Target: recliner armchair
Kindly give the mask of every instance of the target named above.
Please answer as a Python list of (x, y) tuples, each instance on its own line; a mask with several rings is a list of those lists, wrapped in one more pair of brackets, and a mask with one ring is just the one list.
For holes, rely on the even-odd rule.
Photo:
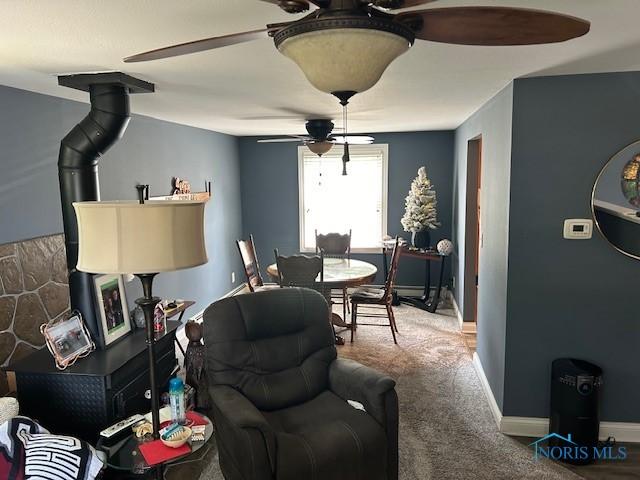
[[(207, 349), (207, 373), (209, 378), (221, 470), (227, 480), (396, 480), (398, 476), (398, 404), (394, 380), (352, 360), (338, 359), (331, 327), (327, 321), (328, 305), (322, 295), (309, 289), (288, 288), (229, 297), (213, 304), (204, 312), (204, 336)], [(361, 403), (365, 411), (353, 407), (347, 400)]]

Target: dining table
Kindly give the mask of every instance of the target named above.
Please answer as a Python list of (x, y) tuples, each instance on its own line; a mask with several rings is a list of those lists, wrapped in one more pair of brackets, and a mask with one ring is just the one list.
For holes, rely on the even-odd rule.
[[(354, 259), (344, 258), (333, 258), (329, 257), (324, 259), (323, 268), (323, 281), (325, 286), (332, 289), (341, 290), (344, 288), (352, 288), (371, 283), (375, 279), (377, 272), (377, 267), (369, 262)], [(346, 322), (339, 314), (332, 313), (332, 322), (336, 327), (351, 329), (351, 324)], [(277, 265), (275, 262), (267, 267), (267, 273), (276, 283), (279, 279)]]

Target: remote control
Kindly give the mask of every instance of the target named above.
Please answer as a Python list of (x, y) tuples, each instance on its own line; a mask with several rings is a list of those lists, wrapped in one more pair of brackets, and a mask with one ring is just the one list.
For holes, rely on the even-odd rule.
[(144, 416), (136, 413), (135, 415), (120, 421), (101, 431), (99, 435), (103, 438), (103, 442), (108, 445), (112, 445), (124, 438), (131, 433), (131, 427), (137, 423), (144, 420)]

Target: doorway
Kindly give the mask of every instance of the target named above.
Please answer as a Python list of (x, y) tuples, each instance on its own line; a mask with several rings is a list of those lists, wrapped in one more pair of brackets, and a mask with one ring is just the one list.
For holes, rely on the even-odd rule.
[(468, 141), (467, 158), (466, 205), (465, 235), (464, 300), (464, 315), (463, 332), (475, 333), (478, 318), (479, 278), (480, 254), (482, 245), (481, 204), (482, 176), (482, 137), (479, 136)]

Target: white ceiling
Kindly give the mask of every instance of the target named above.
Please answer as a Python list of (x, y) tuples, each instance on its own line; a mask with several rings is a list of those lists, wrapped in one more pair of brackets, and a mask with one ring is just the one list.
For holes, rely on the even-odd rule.
[[(155, 83), (157, 93), (132, 96), (132, 110), (140, 114), (236, 135), (302, 133), (304, 117), (323, 116), (339, 119), (340, 111), (336, 99), (313, 89), (293, 63), (279, 54), (269, 39), (181, 57), (147, 63), (125, 64), (120, 59), (135, 53), (176, 43), (259, 28), (266, 24), (295, 19), (271, 4), (253, 0), (0, 0), (0, 84), (88, 102), (87, 94), (57, 86), (56, 73), (119, 70)], [(525, 47), (466, 47), (418, 41), (410, 51), (393, 63), (376, 87), (352, 99), (350, 129), (359, 132), (410, 131), (454, 128), (513, 79), (521, 76), (632, 70), (640, 69), (640, 0), (539, 0), (479, 1), (441, 0), (429, 6), (502, 5), (547, 9), (582, 17), (592, 22), (592, 31), (585, 37), (557, 45)]]

